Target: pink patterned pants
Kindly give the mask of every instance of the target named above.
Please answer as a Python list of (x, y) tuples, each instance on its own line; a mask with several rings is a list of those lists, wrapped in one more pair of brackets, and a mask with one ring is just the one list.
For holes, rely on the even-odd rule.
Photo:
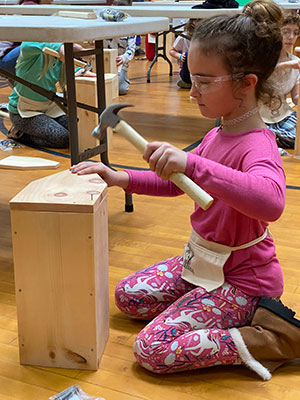
[(140, 365), (153, 372), (160, 373), (169, 373), (224, 364), (238, 364), (242, 363), (231, 337), (227, 329), (249, 324), (259, 301), (259, 297), (251, 297), (227, 283), (212, 292), (208, 292), (201, 287), (197, 287), (183, 280), (181, 276), (183, 261), (183, 256), (168, 259), (132, 274), (121, 281), (117, 286), (115, 291), (116, 303), (120, 310), (135, 318), (152, 320), (138, 335), (134, 344), (134, 350), (135, 356)]

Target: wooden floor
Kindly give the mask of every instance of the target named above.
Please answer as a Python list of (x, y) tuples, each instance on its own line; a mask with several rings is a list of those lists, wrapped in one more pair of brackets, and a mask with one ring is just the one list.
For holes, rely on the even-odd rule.
[[(98, 372), (92, 372), (24, 366), (19, 364), (17, 327), (9, 207), (9, 200), (31, 181), (68, 168), (71, 160), (60, 156), (25, 147), (11, 152), (0, 151), (0, 159), (10, 155), (38, 156), (60, 161), (61, 167), (55, 171), (26, 171), (0, 170), (1, 189), (0, 196), (0, 400), (44, 400), (77, 382), (90, 395), (103, 397), (107, 400), (159, 400), (169, 398), (175, 400), (233, 400), (237, 399), (250, 400), (300, 400), (300, 362), (294, 362), (277, 371), (270, 382), (263, 382), (253, 373), (243, 367), (219, 367), (167, 376), (157, 376), (146, 371), (138, 366), (133, 355), (132, 346), (135, 336), (143, 326), (143, 322), (132, 321), (120, 313), (114, 304), (113, 295), (115, 284), (129, 273), (163, 259), (182, 253), (183, 245), (188, 239), (190, 231), (189, 216), (194, 204), (185, 196), (174, 199), (159, 199), (143, 196), (134, 196), (135, 213), (124, 214), (124, 192), (117, 188), (111, 188), (108, 193), (109, 213), (110, 337)], [(214, 121), (204, 119), (200, 115), (196, 104), (189, 97), (188, 91), (178, 90), (176, 83), (178, 75), (169, 78), (165, 63), (161, 60), (152, 71), (151, 84), (147, 84), (145, 78), (148, 61), (140, 60), (132, 63), (129, 75), (132, 80), (129, 94), (120, 100), (135, 104), (134, 108), (123, 113), (124, 118), (138, 130), (148, 140), (167, 140), (183, 149), (201, 138), (214, 125)], [(277, 245), (277, 253), (282, 265), (285, 281), (284, 302), (300, 314), (300, 211), (300, 162), (292, 157), (282, 157), (288, 184), (286, 207), (281, 219), (270, 226)], [(138, 151), (120, 137), (115, 136), (110, 157), (111, 164), (126, 166), (146, 167)], [(8, 89), (2, 88), (0, 92), (0, 102), (7, 101)], [(4, 132), (10, 125), (6, 119), (0, 128)], [(0, 139), (6, 137), (0, 132)]]

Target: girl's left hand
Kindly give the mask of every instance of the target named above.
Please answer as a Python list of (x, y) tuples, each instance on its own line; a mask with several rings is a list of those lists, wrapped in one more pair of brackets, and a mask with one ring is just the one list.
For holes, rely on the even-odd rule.
[(95, 77), (97, 76), (96, 73), (92, 72), (93, 71), (88, 71), (84, 72), (84, 68), (82, 68), (80, 69), (75, 72), (75, 77), (81, 76), (90, 77)]
[(147, 146), (145, 151), (143, 157), (149, 164), (151, 170), (155, 172), (160, 178), (164, 180), (168, 180), (170, 175), (174, 172), (180, 172), (184, 173), (186, 169), (187, 159), (187, 153), (168, 143), (164, 142), (150, 142)]

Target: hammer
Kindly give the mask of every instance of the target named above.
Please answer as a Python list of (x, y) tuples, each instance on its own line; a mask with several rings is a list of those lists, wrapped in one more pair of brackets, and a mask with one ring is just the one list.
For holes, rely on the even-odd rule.
[[(102, 138), (104, 131), (107, 127), (112, 127), (113, 131), (120, 133), (141, 152), (144, 153), (148, 142), (118, 115), (119, 110), (125, 107), (131, 106), (130, 104), (122, 103), (116, 103), (109, 106), (102, 112), (99, 118), (99, 125), (93, 130), (92, 135), (100, 140)], [(208, 209), (214, 199), (183, 173), (179, 172), (174, 172), (170, 175), (169, 179), (183, 191), (192, 199), (204, 210)]]

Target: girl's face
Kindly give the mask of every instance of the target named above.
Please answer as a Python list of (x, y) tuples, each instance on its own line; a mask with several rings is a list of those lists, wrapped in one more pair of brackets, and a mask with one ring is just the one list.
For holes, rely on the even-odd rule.
[(192, 43), (189, 50), (188, 57), (188, 65), (193, 83), (190, 95), (196, 99), (202, 115), (208, 118), (217, 118), (222, 116), (230, 119), (241, 103), (241, 99), (239, 99), (235, 90), (237, 82), (232, 80), (230, 74), (226, 68), (220, 55), (214, 54), (206, 55), (196, 43)]
[(283, 48), (284, 51), (291, 52), (293, 47), (295, 44), (300, 32), (299, 26), (295, 24), (288, 24), (286, 25), (285, 25), (281, 28)]

